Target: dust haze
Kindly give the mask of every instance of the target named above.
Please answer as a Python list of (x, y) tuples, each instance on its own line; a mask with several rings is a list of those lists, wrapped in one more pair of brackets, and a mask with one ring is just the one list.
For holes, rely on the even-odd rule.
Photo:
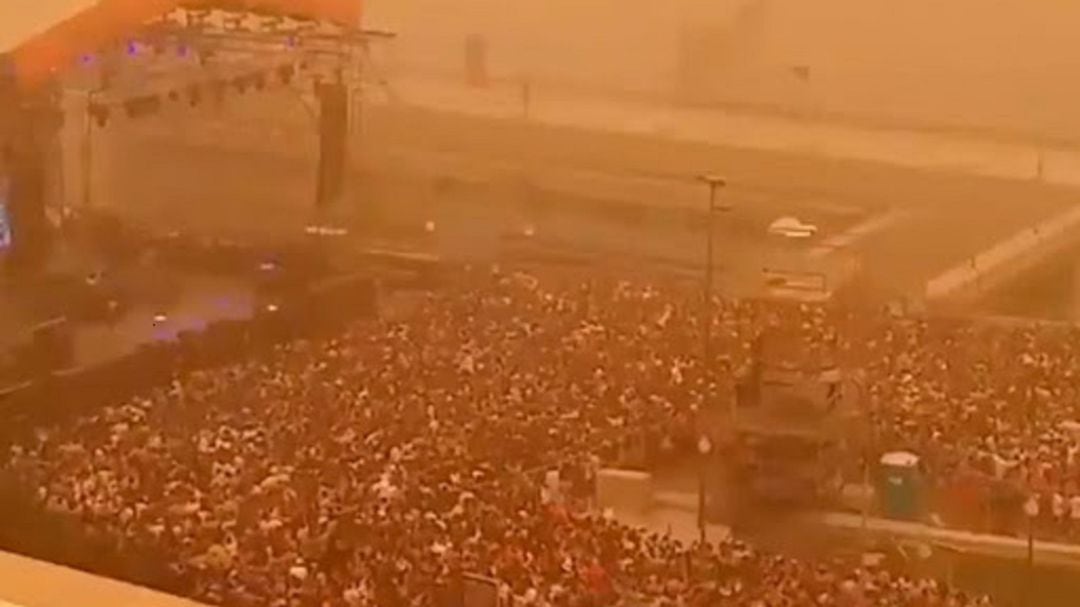
[[(114, 49), (90, 49), (48, 86), (0, 89), (1, 142), (0, 239), (12, 240), (12, 280), (0, 273), (0, 458), (0, 551), (32, 545), (44, 561), (94, 563), (94, 571), (221, 606), (476, 607), (875, 605), (1071, 607), (1080, 585), (1080, 409), (1074, 377), (1080, 370), (1080, 112), (1078, 3), (1025, 0), (365, 0), (364, 31), (333, 23), (282, 32), (283, 18), (219, 13), (220, 30), (202, 13), (126, 34)], [(0, 53), (94, 0), (0, 0)]]
[[(462, 39), (473, 32), (490, 38), (492, 70), (508, 78), (524, 74), (541, 80), (667, 96), (683, 85), (684, 70), (696, 76), (690, 94), (702, 101), (759, 105), (799, 112), (833, 113), (873, 121), (970, 128), (1062, 138), (1080, 136), (1080, 120), (1071, 109), (1080, 90), (1071, 74), (1080, 61), (1074, 26), (1080, 16), (1080, 7), (1063, 2), (1012, 0), (985, 2), (978, 0), (935, 1), (849, 0), (802, 2), (795, 0), (679, 0), (656, 2), (642, 0), (526, 1), (372, 0), (367, 4), (368, 24), (402, 32), (393, 52), (404, 67), (442, 72), (459, 69)], [(802, 80), (791, 73), (794, 67), (809, 67), (809, 79)]]

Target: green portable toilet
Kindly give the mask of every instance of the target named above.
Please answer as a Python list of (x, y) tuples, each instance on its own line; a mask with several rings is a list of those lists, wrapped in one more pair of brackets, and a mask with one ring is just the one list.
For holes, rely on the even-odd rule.
[(918, 518), (920, 509), (922, 480), (919, 468), (919, 456), (903, 450), (884, 454), (880, 460), (878, 491), (883, 512), (886, 517), (899, 520), (914, 520)]

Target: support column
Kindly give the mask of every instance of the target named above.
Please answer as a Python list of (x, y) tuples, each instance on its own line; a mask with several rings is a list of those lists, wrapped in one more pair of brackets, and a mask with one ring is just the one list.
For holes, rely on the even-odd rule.
[(11, 227), (12, 242), (6, 260), (7, 269), (15, 273), (24, 274), (41, 269), (48, 260), (51, 237), (46, 212), (46, 205), (49, 189), (50, 166), (63, 120), (54, 91), (49, 90), (28, 94), (17, 94), (9, 97), (7, 111), (16, 119), (7, 136), (5, 170), (8, 176), (8, 211)]

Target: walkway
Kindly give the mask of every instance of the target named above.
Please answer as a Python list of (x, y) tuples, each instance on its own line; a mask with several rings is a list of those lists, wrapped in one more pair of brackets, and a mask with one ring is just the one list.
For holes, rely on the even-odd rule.
[[(820, 512), (806, 515), (805, 520), (810, 523), (848, 532), (867, 533), (893, 539), (900, 538), (922, 542), (949, 550), (1010, 559), (1027, 559), (1027, 539), (1014, 537), (978, 533), (935, 527), (920, 523), (862, 516), (858, 514), (842, 512)], [(687, 525), (693, 534), (690, 539), (696, 538), (696, 494), (683, 490), (654, 492), (654, 508), (647, 516), (625, 519), (629, 522), (638, 521), (652, 529), (664, 529), (670, 520), (673, 529), (682, 529), (685, 537)], [(1040, 564), (1052, 564), (1080, 568), (1080, 545), (1037, 540), (1034, 544), (1036, 561)], [(723, 536), (731, 532), (725, 526), (710, 526), (710, 533), (719, 533)]]
[(926, 289), (926, 300), (938, 301), (970, 293), (975, 296), (988, 292), (995, 286), (1001, 284), (1024, 269), (1061, 250), (1076, 239), (1080, 221), (1080, 206), (1074, 206), (1055, 216), (1034, 226), (1022, 230), (963, 261), (928, 281)]
[[(1026, 538), (1021, 538), (977, 533), (934, 527), (919, 523), (883, 519), (870, 517), (866, 519), (857, 514), (833, 512), (812, 515), (810, 519), (827, 526), (843, 530), (864, 532), (894, 538), (901, 538), (919, 541), (951, 550), (1012, 559), (1026, 559), (1028, 554), (1028, 543)], [(1035, 540), (1034, 545), (1035, 560), (1040, 564), (1054, 564), (1080, 569), (1080, 545)]]
[[(870, 161), (911, 168), (928, 169), (1010, 179), (1033, 179), (1041, 171), (1047, 183), (1080, 185), (1080, 151), (1061, 149), (1045, 150), (1037, 144), (1008, 143), (955, 134), (862, 127), (717, 108), (696, 109), (629, 98), (621, 99), (532, 87), (527, 110), (521, 85), (496, 85), (482, 90), (447, 81), (396, 77), (392, 83), (393, 101), (435, 110), (501, 119), (525, 119), (542, 124), (637, 135), (651, 135), (679, 141), (696, 142), (766, 151), (789, 152), (832, 158)], [(382, 102), (392, 102), (388, 95)]]

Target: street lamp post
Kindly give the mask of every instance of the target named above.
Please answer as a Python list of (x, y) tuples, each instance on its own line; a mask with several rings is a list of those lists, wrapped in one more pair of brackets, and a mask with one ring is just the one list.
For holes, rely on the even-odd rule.
[(709, 200), (706, 227), (706, 249), (704, 285), (705, 314), (704, 331), (704, 361), (707, 366), (711, 358), (711, 319), (714, 266), (714, 218), (716, 211), (729, 211), (730, 207), (717, 204), (717, 191), (726, 186), (726, 179), (710, 174), (703, 174), (698, 179), (709, 186)]
[(702, 434), (699, 439), (697, 447), (699, 456), (698, 477), (698, 506), (697, 521), (700, 539), (703, 544), (706, 540), (706, 526), (707, 521), (706, 510), (706, 479), (709, 460), (709, 456), (712, 450), (712, 442), (706, 434)]
[[(714, 216), (717, 210), (729, 210), (730, 207), (717, 206), (717, 191), (727, 184), (724, 178), (710, 174), (699, 175), (698, 180), (709, 186), (709, 203), (707, 211), (706, 232), (706, 248), (704, 270), (703, 343), (703, 371), (706, 382), (706, 390), (704, 408), (712, 404), (714, 383), (712, 361), (712, 299), (714, 268)], [(699, 482), (698, 493), (698, 523), (700, 538), (703, 543), (706, 538), (706, 479), (712, 444), (705, 432), (701, 418), (703, 411), (699, 410), (698, 417), (698, 429), (701, 434), (698, 445), (699, 456), (698, 461)]]
[(1023, 508), (1027, 524), (1027, 570), (1024, 589), (1024, 596), (1023, 605), (1030, 605), (1034, 574), (1034, 554), (1035, 550), (1034, 541), (1034, 527), (1036, 519), (1039, 515), (1039, 503), (1036, 494), (1031, 494), (1024, 504)]
[[(1023, 509), (1027, 523), (1027, 571), (1025, 585), (1023, 605), (1027, 607), (1031, 604), (1031, 595), (1033, 588), (1035, 551), (1034, 532), (1035, 521), (1041, 511), (1037, 493), (1031, 493), (1023, 505)], [(1034, 394), (1029, 390), (1026, 395), (1026, 412), (1028, 431), (1034, 433), (1035, 427)]]
[(717, 211), (731, 211), (731, 206), (717, 204), (717, 191), (726, 186), (726, 180), (716, 175), (705, 174), (698, 177), (699, 181), (709, 185), (709, 201), (706, 225), (706, 249), (704, 269), (704, 293), (703, 362), (708, 380), (712, 378), (712, 298), (714, 274), (714, 216)]

